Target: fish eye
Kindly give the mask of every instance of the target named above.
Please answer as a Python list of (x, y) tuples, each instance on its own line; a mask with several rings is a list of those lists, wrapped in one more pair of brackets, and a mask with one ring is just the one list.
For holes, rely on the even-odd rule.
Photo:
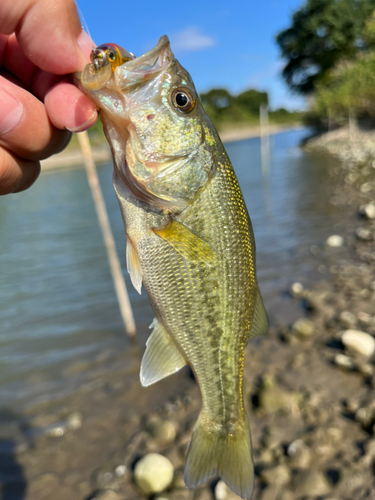
[(192, 93), (188, 90), (184, 88), (179, 88), (174, 90), (171, 97), (172, 103), (174, 107), (183, 112), (186, 113), (190, 112), (195, 106), (195, 99)]
[(107, 56), (110, 61), (114, 61), (116, 57), (116, 56), (114, 52), (110, 50), (110, 51), (107, 52)]

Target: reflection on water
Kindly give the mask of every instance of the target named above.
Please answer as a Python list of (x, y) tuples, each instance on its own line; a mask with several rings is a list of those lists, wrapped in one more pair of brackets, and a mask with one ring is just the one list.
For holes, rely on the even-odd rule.
[[(65, 396), (90, 380), (92, 373), (113, 368), (114, 360), (128, 350), (129, 344), (124, 331), (84, 169), (45, 173), (27, 193), (0, 198), (0, 350), (0, 403), (21, 413), (31, 403)], [(257, 265), (260, 285), (270, 317), (283, 317), (282, 293), (296, 276), (316, 274), (315, 264), (307, 249), (313, 244), (320, 243), (332, 232), (332, 227), (339, 219), (339, 215), (328, 202), (330, 180), (327, 169), (334, 160), (306, 154), (297, 147), (305, 132), (295, 131), (273, 136), (269, 180), (263, 187), (261, 174), (259, 138), (226, 145), (237, 173), (253, 223), (258, 252)], [(112, 186), (111, 165), (99, 167), (99, 174), (122, 264), (125, 270), (125, 243), (124, 229)], [(144, 291), (140, 297), (132, 287), (125, 271), (126, 279), (138, 329), (143, 343), (153, 316)]]

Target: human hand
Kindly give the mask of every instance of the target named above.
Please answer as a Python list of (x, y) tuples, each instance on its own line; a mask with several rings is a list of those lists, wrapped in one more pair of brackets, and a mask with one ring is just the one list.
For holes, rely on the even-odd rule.
[(98, 116), (95, 104), (91, 101), (70, 82), (68, 75), (73, 72), (82, 70), (89, 60), (89, 55), (94, 44), (81, 27), (74, 0), (1, 0), (0, 5), (0, 195), (22, 191), (31, 186), (38, 176), (40, 171), (39, 161), (64, 149), (71, 139), (71, 133), (85, 130), (95, 123)]

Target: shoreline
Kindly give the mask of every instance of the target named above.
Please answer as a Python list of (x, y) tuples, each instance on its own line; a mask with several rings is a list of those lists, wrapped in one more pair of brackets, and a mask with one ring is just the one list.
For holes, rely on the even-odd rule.
[[(73, 148), (68, 146), (67, 149), (51, 157), (41, 161), (41, 167), (42, 173), (54, 170), (75, 168), (79, 168), (83, 167), (84, 162), (81, 150), (77, 147)], [(260, 127), (247, 127), (230, 130), (226, 130), (219, 134), (223, 143), (229, 143), (252, 138), (260, 137)], [(92, 149), (94, 161), (98, 164), (112, 161), (112, 158), (109, 146), (106, 143), (100, 146), (93, 146)], [(268, 126), (270, 135), (296, 130), (303, 128), (301, 124), (291, 125), (292, 126), (272, 125)]]

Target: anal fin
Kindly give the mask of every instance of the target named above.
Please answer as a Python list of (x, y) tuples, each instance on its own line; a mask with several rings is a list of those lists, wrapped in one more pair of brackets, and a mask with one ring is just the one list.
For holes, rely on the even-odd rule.
[(214, 265), (216, 260), (216, 253), (205, 241), (194, 233), (187, 227), (174, 219), (173, 219), (166, 227), (160, 228), (154, 228), (153, 231), (160, 237), (171, 245), (174, 249), (188, 260), (193, 261), (200, 261), (210, 266)]
[(127, 267), (132, 283), (137, 292), (141, 295), (142, 281), (142, 272), (138, 256), (133, 244), (132, 243), (128, 236), (127, 238), (126, 255)]
[(142, 386), (146, 387), (176, 372), (186, 365), (186, 362), (175, 346), (172, 342), (166, 331), (161, 324), (154, 320), (156, 324), (151, 334), (146, 343), (146, 350), (142, 360), (140, 374), (140, 379)]

